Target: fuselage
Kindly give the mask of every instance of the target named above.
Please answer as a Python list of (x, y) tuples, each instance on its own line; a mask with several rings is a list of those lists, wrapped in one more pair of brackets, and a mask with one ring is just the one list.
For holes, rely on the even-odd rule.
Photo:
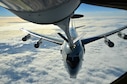
[(29, 0), (19, 0), (21, 1), (13, 0), (15, 1), (11, 0), (0, 0), (0, 7), (1, 5), (9, 10), (15, 14), (23, 19), (34, 23), (41, 24), (53, 24), (59, 22), (64, 19), (65, 19), (71, 15), (78, 7), (79, 6), (81, 1), (79, 0), (31, 0), (33, 1)]
[[(65, 41), (62, 46), (61, 51), (61, 52), (63, 59), (65, 67), (70, 76), (70, 78), (76, 78), (77, 75), (79, 70), (80, 70), (82, 63), (84, 52), (84, 47), (83, 47), (80, 39), (78, 40), (73, 44), (75, 45), (73, 49), (70, 48), (69, 44)], [(73, 40), (77, 38), (78, 36), (76, 31), (75, 28), (70, 28), (70, 32), (71, 36), (73, 39)]]

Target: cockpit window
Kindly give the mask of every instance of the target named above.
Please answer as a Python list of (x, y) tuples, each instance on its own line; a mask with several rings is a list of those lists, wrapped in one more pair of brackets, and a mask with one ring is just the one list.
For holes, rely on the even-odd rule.
[(68, 65), (72, 68), (76, 68), (76, 67), (79, 63), (79, 57), (78, 56), (74, 57), (67, 56), (67, 57), (66, 61)]

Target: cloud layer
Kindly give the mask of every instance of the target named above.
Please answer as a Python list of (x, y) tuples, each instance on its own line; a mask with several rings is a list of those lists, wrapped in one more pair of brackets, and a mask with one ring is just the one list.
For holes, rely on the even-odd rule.
[[(86, 53), (84, 57), (83, 65), (77, 77), (77, 79), (70, 79), (68, 74), (65, 69), (63, 64), (62, 57), (59, 51), (60, 47), (60, 46), (54, 44), (46, 41), (45, 40), (39, 49), (35, 49), (33, 46), (34, 44), (37, 40), (37, 38), (33, 38), (33, 39), (26, 42), (25, 43), (21, 41), (21, 36), (22, 38), (23, 34), (18, 32), (17, 35), (13, 35), (14, 30), (19, 31), (17, 29), (21, 27), (20, 24), (23, 27), (34, 31), (41, 30), (41, 27), (45, 27), (50, 29), (52, 26), (54, 31), (55, 30), (57, 31), (51, 33), (50, 32), (51, 36), (56, 36), (55, 32), (59, 32), (58, 28), (54, 28), (54, 26), (50, 25), (50, 27), (44, 26), (38, 26), (31, 23), (19, 23), (17, 24), (12, 24), (14, 25), (0, 27), (1, 31), (0, 32), (0, 36), (3, 40), (0, 41), (0, 67), (1, 65), (0, 72), (0, 84), (32, 84), (30, 83), (37, 84), (43, 84), (41, 83), (50, 84), (60, 84), (58, 83), (65, 84), (107, 84), (111, 82), (120, 76), (125, 72), (127, 71), (127, 55), (127, 45), (127, 41), (123, 40), (115, 35), (108, 37), (110, 39), (114, 42), (115, 42), (115, 46), (114, 48), (110, 48), (105, 45), (102, 39), (84, 46), (86, 47)], [(79, 35), (80, 33), (85, 32), (84, 38), (90, 37), (96, 35), (102, 34), (117, 28), (127, 25), (127, 18), (115, 17), (95, 18), (97, 17), (89, 17), (79, 20), (75, 20), (76, 25), (82, 25), (86, 24), (86, 27), (78, 30)], [(7, 38), (2, 38), (7, 31), (11, 35)], [(122, 32), (127, 32), (127, 30), (126, 30)], [(36, 29), (33, 28), (36, 27)], [(13, 28), (13, 30), (10, 29)]]

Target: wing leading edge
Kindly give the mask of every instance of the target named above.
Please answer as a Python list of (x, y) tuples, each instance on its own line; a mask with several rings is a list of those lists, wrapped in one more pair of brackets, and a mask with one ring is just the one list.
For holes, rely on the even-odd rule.
[(109, 36), (119, 32), (127, 28), (127, 26), (122, 27), (120, 28), (107, 33), (96, 36), (84, 39), (81, 40), (82, 44), (87, 44), (100, 39), (103, 38), (105, 38)]
[(55, 38), (44, 35), (35, 33), (35, 32), (30, 31), (23, 28), (19, 29), (35, 37), (46, 40), (47, 41), (60, 45), (64, 44), (63, 43), (63, 40), (62, 40)]

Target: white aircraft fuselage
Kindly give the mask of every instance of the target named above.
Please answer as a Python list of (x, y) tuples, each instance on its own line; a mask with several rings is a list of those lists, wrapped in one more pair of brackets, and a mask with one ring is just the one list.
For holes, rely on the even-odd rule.
[[(80, 70), (80, 69), (82, 65), (83, 57), (85, 51), (84, 47), (81, 42), (81, 40), (77, 40), (74, 44), (74, 48), (71, 49), (68, 43), (65, 41), (64, 42), (61, 48), (61, 52), (63, 59), (65, 67), (70, 76), (70, 78), (76, 78), (77, 75), (79, 70)], [(76, 39), (78, 36), (76, 31), (75, 28), (70, 28), (70, 34), (73, 39)]]

